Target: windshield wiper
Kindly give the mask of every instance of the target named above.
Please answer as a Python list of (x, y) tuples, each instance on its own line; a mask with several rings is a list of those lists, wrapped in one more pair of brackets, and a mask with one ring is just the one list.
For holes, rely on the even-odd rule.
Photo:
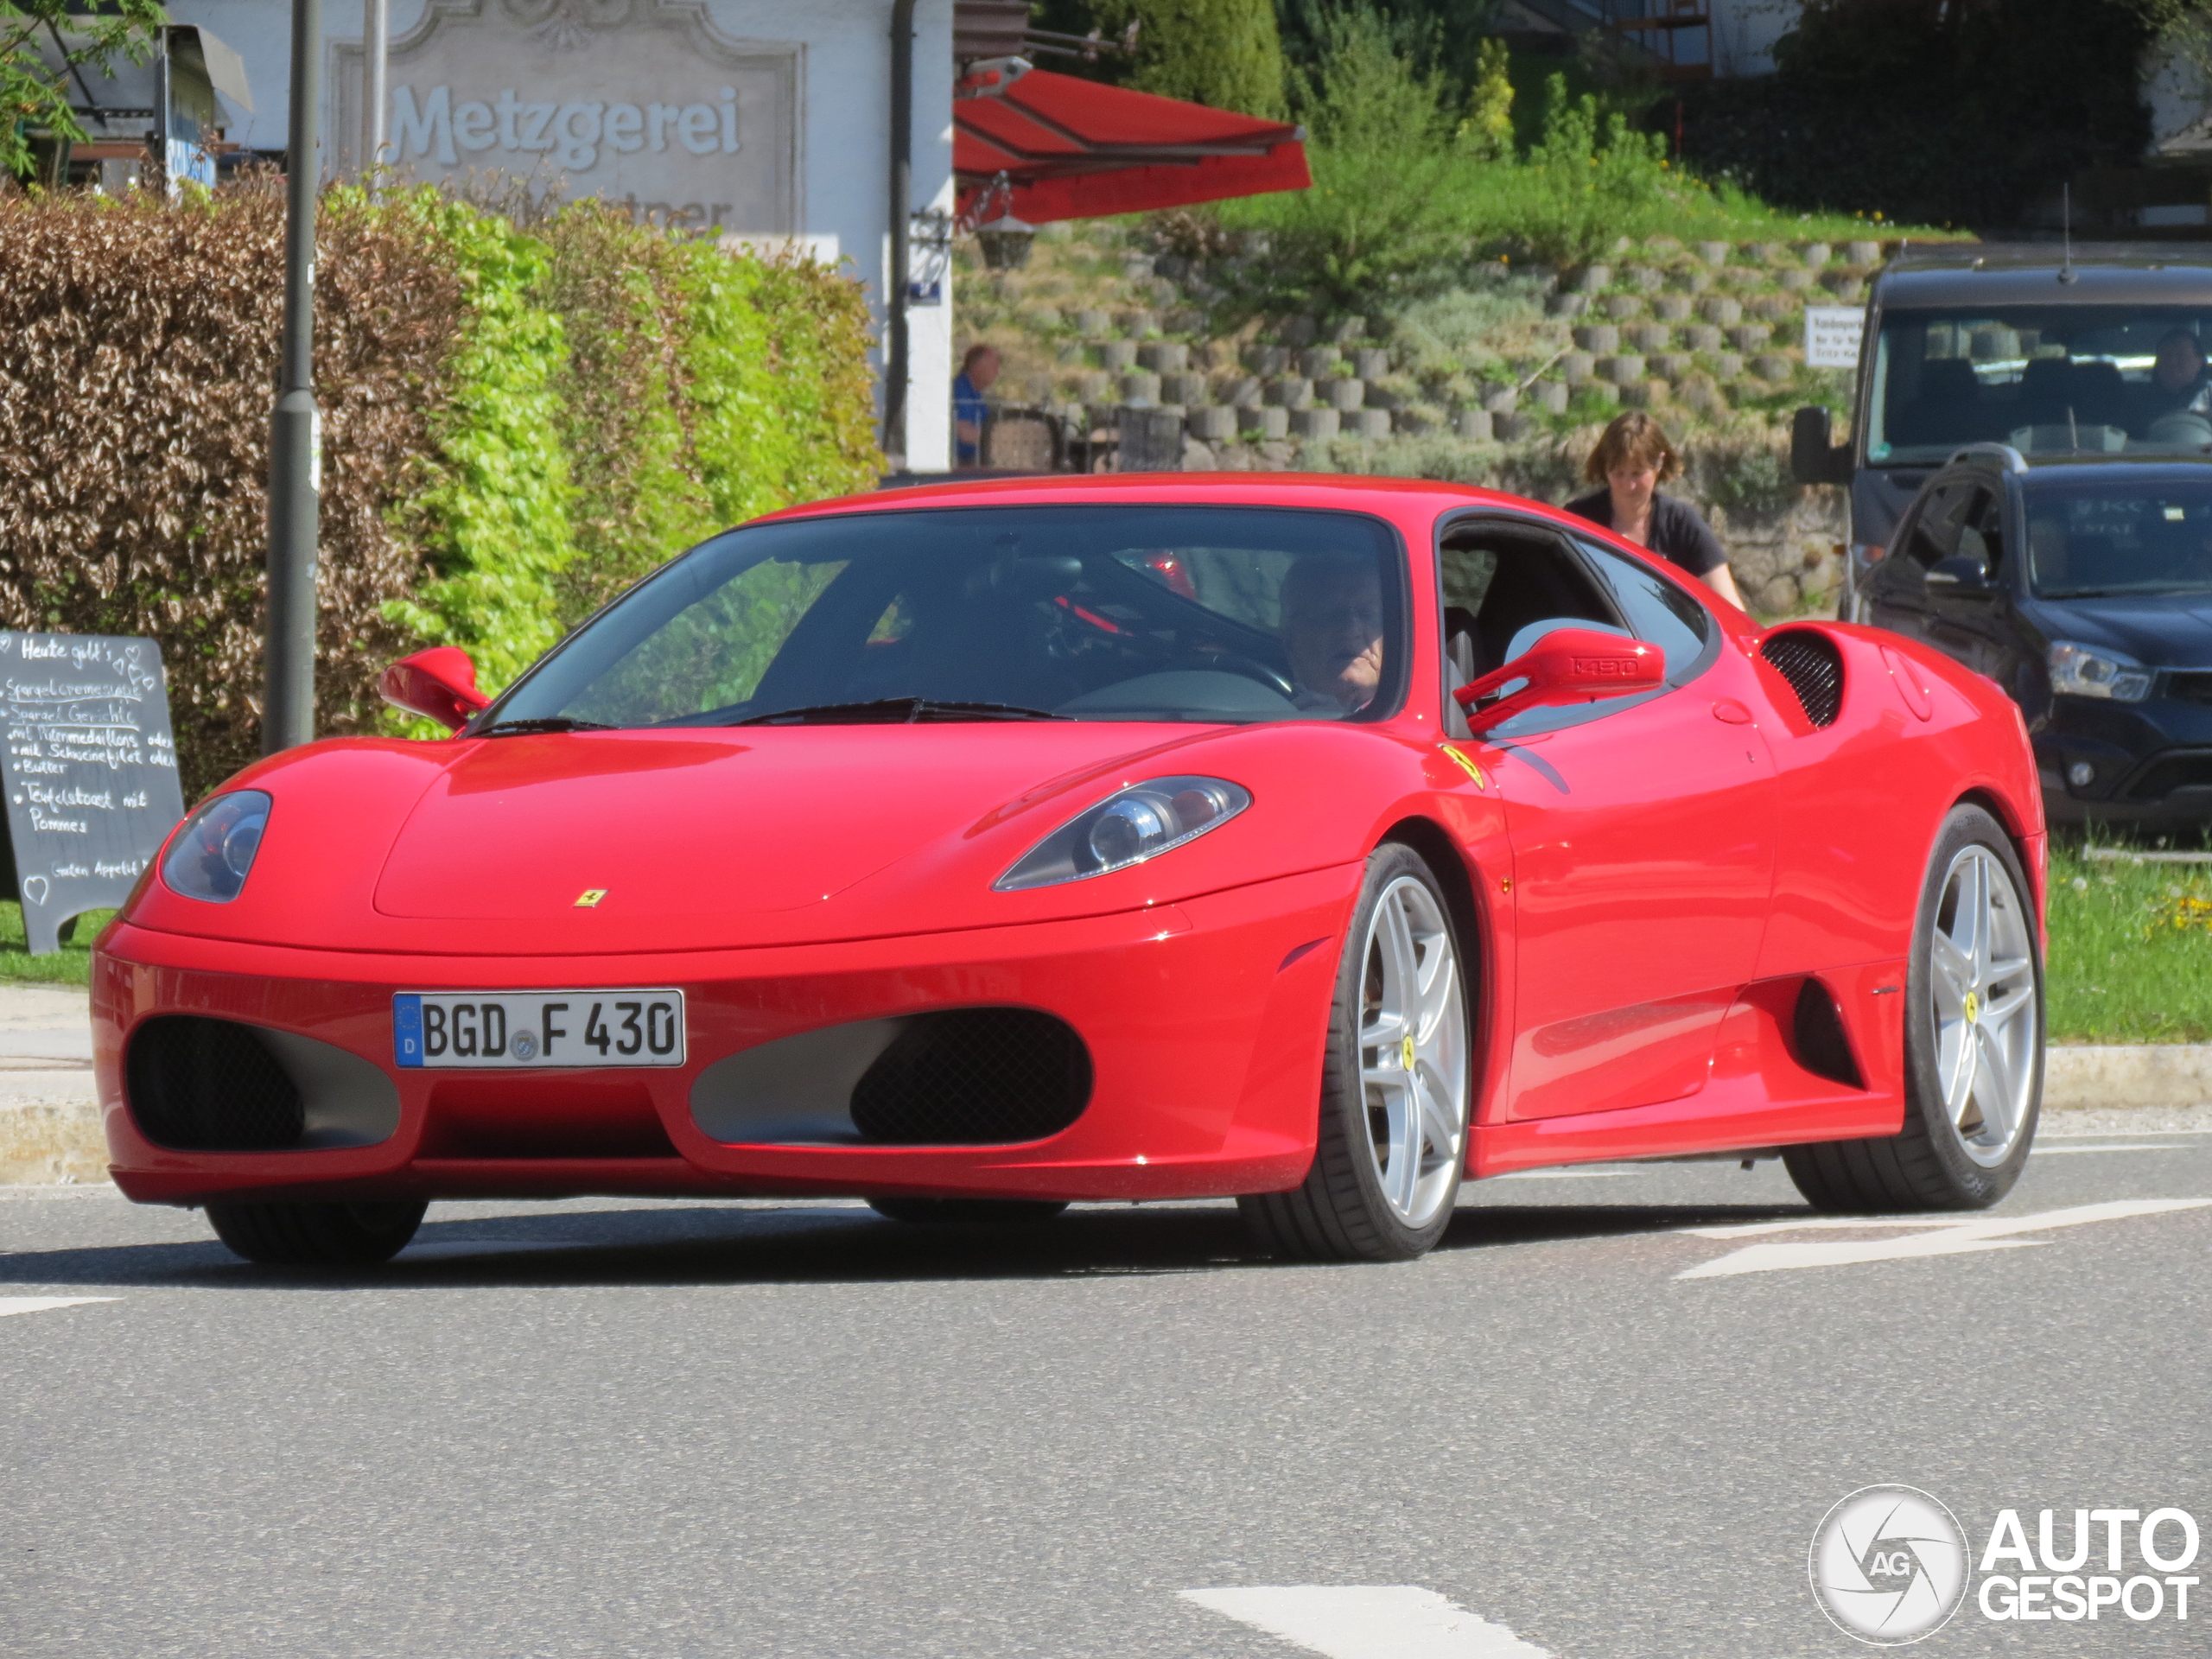
[(797, 707), (747, 717), (730, 723), (736, 726), (863, 723), (909, 723), (1005, 721), (1065, 721), (1074, 717), (1021, 706), (987, 702), (941, 701), (911, 696)]
[(563, 716), (552, 716), (496, 721), (469, 734), (474, 736), (513, 735), (610, 730), (617, 728), (606, 724)]

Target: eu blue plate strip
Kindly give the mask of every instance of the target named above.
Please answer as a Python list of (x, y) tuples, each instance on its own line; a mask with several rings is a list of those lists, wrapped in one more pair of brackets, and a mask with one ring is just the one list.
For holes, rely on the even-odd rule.
[(393, 1011), (396, 1065), (402, 1067), (420, 1068), (423, 1064), (422, 1036), (422, 997), (418, 995), (400, 995), (394, 997)]

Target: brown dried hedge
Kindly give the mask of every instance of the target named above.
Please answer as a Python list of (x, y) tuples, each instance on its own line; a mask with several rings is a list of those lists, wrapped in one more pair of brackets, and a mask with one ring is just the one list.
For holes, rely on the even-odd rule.
[[(143, 195), (0, 197), (0, 627), (154, 636), (163, 648), (186, 795), (189, 800), (257, 755), (261, 699), (268, 440), (283, 306), (283, 200), (273, 181), (260, 181), (175, 207)], [(410, 642), (383, 606), (415, 585), (419, 560), (385, 524), (422, 454), (462, 312), (462, 288), (441, 250), (355, 213), (326, 207), (319, 232), (315, 372), (324, 417), (317, 728), (331, 734), (364, 730), (378, 719), (373, 673)]]
[[(858, 286), (829, 268), (673, 240), (593, 203), (505, 213), (415, 188), (374, 207), (358, 189), (327, 191), (318, 224), (315, 376), (324, 420), (316, 729), (325, 734), (397, 728), (372, 691), (382, 665), (429, 639), (467, 645), (494, 689), (605, 599), (713, 530), (796, 502), (869, 487), (881, 465), (873, 445), (867, 309)], [(283, 213), (279, 181), (264, 178), (171, 206), (148, 195), (0, 194), (0, 627), (153, 636), (164, 653), (185, 791), (193, 799), (258, 753), (269, 438), (282, 311)]]

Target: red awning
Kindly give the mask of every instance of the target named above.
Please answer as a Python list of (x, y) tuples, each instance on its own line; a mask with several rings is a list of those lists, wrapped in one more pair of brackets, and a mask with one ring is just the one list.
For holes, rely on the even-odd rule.
[(955, 164), (964, 209), (1002, 171), (1013, 186), (1012, 213), (1032, 223), (1138, 212), (1311, 186), (1298, 127), (1034, 69), (999, 95), (960, 97), (955, 101)]

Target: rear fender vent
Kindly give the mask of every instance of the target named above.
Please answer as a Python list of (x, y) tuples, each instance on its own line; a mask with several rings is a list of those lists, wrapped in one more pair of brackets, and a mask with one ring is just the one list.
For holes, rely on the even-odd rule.
[(266, 1151), (294, 1147), (307, 1127), (301, 1090), (250, 1026), (200, 1016), (174, 1015), (148, 1019), (132, 1035), (127, 1055), (126, 1076), (131, 1114), (148, 1139), (167, 1148), (197, 1151)]
[(1809, 976), (1802, 982), (1795, 1007), (1790, 1045), (1795, 1058), (1806, 1071), (1854, 1089), (1866, 1087), (1833, 997), (1819, 980)]
[(983, 1007), (940, 1012), (918, 1017), (884, 1049), (852, 1090), (850, 1120), (866, 1141), (896, 1144), (1004, 1144), (1044, 1139), (1075, 1122), (1089, 1101), (1093, 1081), (1090, 1060), (1082, 1039), (1066, 1022), (1040, 1011), (1012, 1007)]
[(1761, 654), (1789, 683), (1809, 722), (1817, 728), (1832, 725), (1840, 715), (1843, 678), (1840, 655), (1832, 639), (1814, 629), (1798, 628), (1770, 635), (1761, 646)]

